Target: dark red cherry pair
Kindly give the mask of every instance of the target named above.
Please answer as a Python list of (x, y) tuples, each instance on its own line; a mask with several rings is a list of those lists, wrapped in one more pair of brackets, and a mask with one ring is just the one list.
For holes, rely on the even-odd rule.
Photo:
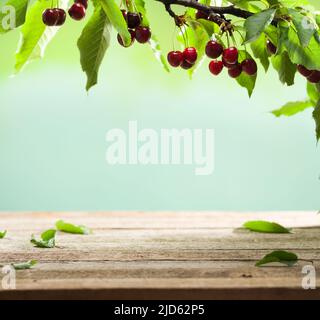
[(167, 57), (169, 64), (173, 67), (180, 67), (187, 70), (193, 67), (197, 60), (198, 55), (197, 50), (193, 47), (187, 47), (183, 52), (179, 51), (172, 51), (168, 53)]
[(131, 34), (131, 42), (129, 45), (125, 45), (119, 33), (117, 37), (117, 38), (120, 45), (124, 47), (129, 47), (133, 44), (135, 40), (142, 44), (147, 43), (151, 38), (151, 32), (150, 28), (141, 25), (142, 21), (142, 15), (141, 13), (133, 12), (128, 12), (125, 10), (121, 10), (124, 18), (127, 24), (129, 33)]
[(58, 8), (54, 8), (50, 9), (46, 9), (43, 13), (42, 16), (43, 23), (48, 26), (59, 26), (63, 25), (66, 19), (66, 14), (65, 10)]
[(297, 65), (297, 69), (300, 74), (307, 78), (307, 79), (310, 83), (314, 83), (315, 84), (320, 83), (320, 71), (316, 70), (310, 70), (305, 67), (302, 65)]

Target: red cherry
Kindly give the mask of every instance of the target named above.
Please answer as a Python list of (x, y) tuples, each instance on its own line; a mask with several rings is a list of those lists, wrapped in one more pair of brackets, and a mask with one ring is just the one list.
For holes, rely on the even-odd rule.
[(133, 29), (137, 28), (141, 23), (142, 20), (141, 17), (140, 13), (130, 12), (127, 13), (127, 18), (128, 28)]
[(148, 27), (144, 27), (140, 26), (136, 28), (136, 40), (140, 43), (145, 43), (149, 41), (151, 37), (151, 32), (149, 28)]
[(196, 12), (196, 19), (208, 19), (209, 16), (206, 12), (199, 10)]
[(206, 54), (209, 58), (216, 59), (221, 56), (221, 55), (223, 52), (223, 46), (219, 43), (216, 41), (212, 40), (207, 43), (205, 51), (206, 51)]
[(311, 83), (315, 83), (315, 84), (320, 82), (320, 71), (313, 71), (309, 77), (307, 77), (308, 81)]
[(127, 21), (127, 11), (123, 9), (121, 10), (124, 20), (125, 18), (126, 23)]
[(218, 75), (222, 72), (223, 68), (223, 62), (221, 61), (214, 60), (210, 62), (209, 67), (210, 72), (214, 75)]
[(256, 60), (250, 59), (246, 59), (241, 63), (242, 71), (251, 76), (255, 75), (257, 72), (257, 65), (255, 61)]
[(55, 26), (59, 18), (59, 13), (54, 9), (47, 9), (43, 12), (42, 17), (43, 23), (48, 26)]
[(313, 71), (308, 69), (302, 65), (297, 65), (297, 69), (299, 73), (305, 77), (309, 77), (313, 72)]
[(76, 0), (73, 2), (82, 4), (85, 8), (86, 10), (88, 6), (88, 0)]
[(55, 10), (58, 14), (58, 20), (57, 18), (56, 26), (60, 26), (64, 24), (66, 19), (66, 13), (64, 9), (58, 8), (54, 8), (56, 9), (52, 9)]
[(224, 67), (226, 67), (228, 69), (232, 69), (238, 66), (236, 65), (239, 63), (231, 64), (227, 62), (226, 62), (224, 58), (222, 58), (222, 60)]
[(186, 70), (191, 69), (193, 66), (193, 64), (191, 64), (185, 60), (184, 60), (181, 65), (181, 69), (182, 68)]
[(128, 30), (131, 35), (131, 43), (129, 45), (125, 45), (120, 34), (117, 35), (117, 39), (119, 44), (124, 47), (127, 48), (129, 47), (134, 43), (135, 39), (135, 31), (133, 30)]
[(168, 53), (167, 59), (169, 63), (172, 67), (178, 67), (182, 64), (184, 59), (183, 54), (181, 51), (172, 51)]
[(237, 63), (238, 59), (238, 52), (237, 48), (233, 47), (229, 47), (223, 51), (223, 57), (226, 62), (230, 64), (233, 64)]
[(240, 76), (242, 72), (242, 69), (241, 64), (239, 64), (237, 65), (233, 69), (229, 69), (228, 72), (229, 76), (233, 78), (236, 78)]
[(267, 48), (270, 54), (272, 55), (276, 54), (277, 50), (277, 47), (269, 40), (267, 40)]
[(86, 10), (84, 6), (80, 3), (74, 3), (71, 7), (68, 12), (71, 18), (75, 20), (80, 20), (84, 18), (86, 13)]
[(187, 47), (183, 52), (184, 60), (190, 64), (194, 64), (196, 62), (197, 58), (197, 50), (193, 47)]

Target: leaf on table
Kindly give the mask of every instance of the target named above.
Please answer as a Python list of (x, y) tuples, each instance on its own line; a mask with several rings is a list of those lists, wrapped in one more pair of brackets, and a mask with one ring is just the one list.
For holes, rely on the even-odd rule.
[(254, 232), (265, 233), (280, 233), (278, 234), (290, 233), (290, 230), (277, 223), (259, 220), (255, 221), (250, 221), (246, 222), (243, 226), (244, 228)]
[(291, 252), (283, 251), (273, 251), (272, 253), (268, 254), (265, 256), (254, 265), (258, 267), (268, 264), (273, 263), (278, 263), (283, 264), (287, 266), (292, 266), (298, 262), (298, 256), (295, 254)]
[(302, 112), (308, 108), (313, 107), (313, 104), (311, 100), (307, 100), (303, 101), (289, 102), (287, 103), (279, 109), (271, 111), (273, 112), (271, 113), (277, 117), (284, 116), (292, 116), (298, 113)]
[(3, 230), (5, 231), (0, 232), (0, 239), (6, 238), (5, 237), (7, 233), (7, 230)]
[(93, 232), (88, 228), (86, 226), (80, 225), (76, 225), (69, 223), (66, 222), (62, 220), (60, 220), (56, 222), (56, 229), (62, 232), (74, 234), (80, 234), (87, 235)]
[(54, 248), (55, 246), (55, 240), (56, 230), (52, 229), (49, 229), (41, 234), (41, 238), (39, 240), (35, 239), (34, 235), (33, 234), (30, 241), (35, 247), (42, 248)]
[(11, 264), (15, 270), (25, 270), (30, 269), (37, 264), (37, 260), (31, 260), (24, 263), (21, 263)]

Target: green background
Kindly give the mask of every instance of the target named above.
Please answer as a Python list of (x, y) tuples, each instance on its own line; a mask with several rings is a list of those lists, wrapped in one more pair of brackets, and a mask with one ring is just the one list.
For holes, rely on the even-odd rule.
[[(305, 98), (305, 81), (297, 75), (295, 87), (288, 88), (281, 85), (274, 70), (267, 74), (260, 68), (256, 90), (252, 98), (248, 99), (246, 91), (225, 75), (218, 78), (212, 77), (207, 70), (207, 60), (191, 82), (185, 72), (175, 69), (169, 74), (165, 72), (154, 58), (149, 46), (135, 44), (131, 49), (122, 49), (116, 42), (114, 33), (111, 47), (102, 66), (98, 85), (87, 94), (84, 89), (85, 77), (81, 70), (76, 43), (85, 21), (80, 23), (69, 20), (48, 47), (44, 58), (27, 66), (21, 74), (12, 77), (15, 52), (19, 38), (18, 30), (1, 36), (0, 69), (0, 210), (119, 210), (126, 209), (159, 210), (165, 209), (180, 210), (316, 210), (320, 209), (319, 150), (316, 145), (311, 109), (293, 118), (276, 118), (268, 112), (286, 102)], [(215, 132), (215, 170), (212, 176), (195, 176), (191, 166), (108, 166), (104, 159), (106, 148), (105, 135), (107, 130), (118, 127), (126, 130), (129, 120), (137, 120), (140, 128), (213, 128)], [(164, 11), (161, 4), (147, 0), (153, 31), (158, 35), (165, 52), (172, 49), (174, 30), (172, 21)]]

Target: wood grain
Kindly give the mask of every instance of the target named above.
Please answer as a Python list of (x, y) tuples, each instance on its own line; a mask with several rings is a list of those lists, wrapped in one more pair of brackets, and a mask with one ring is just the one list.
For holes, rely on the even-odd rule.
[[(320, 299), (319, 290), (303, 290), (301, 285), (302, 277), (302, 267), (310, 263), (302, 261), (292, 268), (275, 266), (260, 268), (254, 267), (255, 262), (270, 251), (279, 249), (295, 251), (301, 259), (313, 260), (316, 270), (320, 270), (320, 216), (313, 212), (275, 212), (253, 213), (219, 212), (88, 212), (70, 213), (30, 212), (0, 213), (0, 230), (8, 229), (8, 236), (0, 241), (0, 263), (5, 264), (35, 259), (40, 262), (34, 269), (17, 272), (17, 290), (0, 290), (0, 299), (146, 299), (281, 299)], [(60, 248), (48, 249), (33, 248), (29, 242), (31, 233), (37, 234), (53, 226), (57, 219), (64, 219), (76, 224), (84, 224), (94, 229), (94, 234), (86, 236), (57, 233), (57, 243)], [(252, 233), (238, 228), (246, 221), (258, 219), (274, 221), (292, 228), (292, 234), (276, 235)], [(320, 286), (318, 278), (316, 286)]]

